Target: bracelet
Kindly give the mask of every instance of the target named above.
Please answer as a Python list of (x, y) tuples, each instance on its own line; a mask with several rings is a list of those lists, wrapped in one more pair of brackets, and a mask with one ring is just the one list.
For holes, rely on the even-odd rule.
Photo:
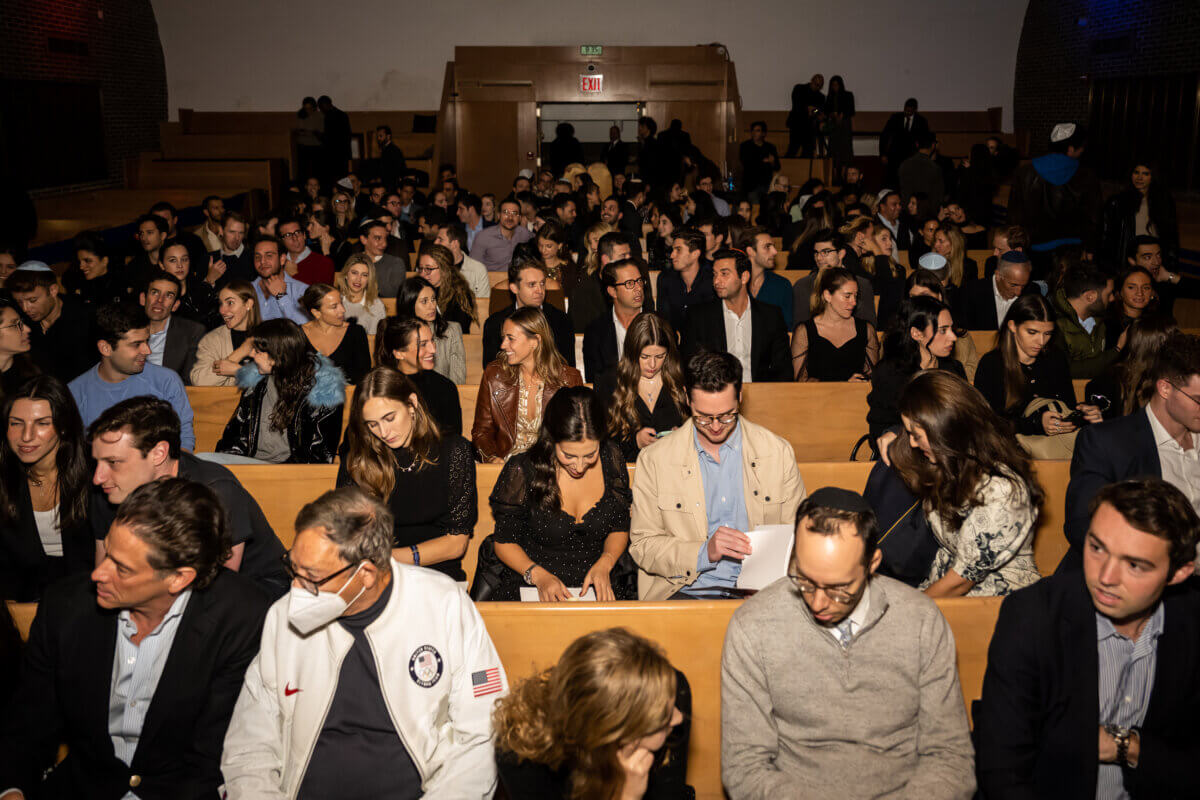
[(538, 566), (536, 563), (532, 563), (525, 571), (523, 574), (523, 578), (526, 584), (531, 586), (535, 585), (532, 579), (532, 573), (534, 569)]
[(420, 566), (420, 555), (419, 550), (417, 545), (412, 545), (410, 548), (413, 558), (413, 562), (415, 566)]

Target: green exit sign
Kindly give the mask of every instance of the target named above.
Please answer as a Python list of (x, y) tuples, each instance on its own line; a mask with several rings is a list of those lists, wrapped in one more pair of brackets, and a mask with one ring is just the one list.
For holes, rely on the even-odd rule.
[(602, 56), (603, 52), (603, 47), (599, 45), (582, 45), (580, 48), (580, 52), (581, 56), (590, 57), (595, 57)]

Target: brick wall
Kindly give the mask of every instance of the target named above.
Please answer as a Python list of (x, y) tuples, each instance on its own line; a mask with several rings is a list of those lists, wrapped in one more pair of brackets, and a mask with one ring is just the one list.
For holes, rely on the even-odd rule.
[(167, 117), (167, 86), (164, 60), (151, 0), (1, 0), (0, 15), (0, 78), (98, 83), (101, 89), (105, 152), (110, 185), (122, 180), (124, 159), (159, 147), (158, 123)]
[(1058, 122), (1087, 122), (1089, 79), (1194, 72), (1200, 71), (1200, 4), (1193, 0), (1029, 0), (1018, 51), (1014, 91), (1014, 126), (1031, 130), (1034, 155), (1044, 152), (1050, 129)]

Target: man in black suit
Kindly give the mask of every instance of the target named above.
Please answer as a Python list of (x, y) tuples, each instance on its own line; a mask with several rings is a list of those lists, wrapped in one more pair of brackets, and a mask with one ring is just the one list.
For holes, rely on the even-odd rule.
[(207, 332), (201, 324), (185, 318), (174, 316), (182, 292), (180, 279), (160, 269), (157, 275), (152, 276), (139, 296), (139, 302), (143, 307), (150, 321), (150, 332), (149, 345), (151, 352), (148, 358), (150, 362), (175, 371), (186, 384), (190, 383), (190, 373), (195, 360), (198, 343)]
[(682, 351), (686, 360), (701, 350), (720, 353), (729, 352), (742, 363), (744, 373), (754, 382), (793, 380), (788, 333), (781, 311), (777, 306), (750, 298), (748, 287), (752, 272), (750, 258), (740, 250), (725, 249), (715, 252), (712, 279), (716, 300), (693, 306), (688, 310)]
[(324, 124), (322, 135), (322, 153), (324, 164), (323, 184), (329, 185), (345, 174), (350, 162), (352, 132), (348, 115), (342, 110), (336, 107), (328, 96), (322, 95), (318, 100), (318, 109), (322, 112)]
[(604, 372), (617, 364), (621, 357), (627, 328), (642, 311), (649, 283), (643, 276), (636, 261), (626, 258), (605, 264), (600, 273), (601, 281), (612, 303), (610, 312), (600, 314), (586, 328), (583, 341), (584, 381), (593, 382)]
[(824, 107), (825, 97), (821, 90), (824, 84), (824, 76), (816, 73), (807, 84), (795, 84), (791, 94), (791, 109), (786, 121), (789, 132), (789, 141), (785, 156), (787, 158), (795, 157), (798, 150), (801, 158), (812, 158), (817, 137), (817, 119)]
[(1024, 252), (1013, 250), (1001, 256), (995, 272), (990, 276), (986, 276), (967, 283), (960, 295), (960, 308), (955, 311), (955, 319), (969, 330), (989, 331), (998, 330), (1001, 322), (1013, 303), (1022, 295), (1039, 291), (1031, 282), (1030, 263)]
[(624, 174), (629, 164), (629, 145), (621, 140), (621, 130), (619, 126), (615, 125), (610, 127), (610, 141), (604, 145), (599, 158), (604, 161), (609, 170), (611, 175)]
[[(0, 720), (0, 782), (5, 800), (27, 797), (118, 799), (132, 794), (145, 800), (215, 796), (222, 779), (219, 766), (224, 737), (247, 667), (258, 651), (268, 598), (244, 578), (220, 567), (231, 548), (223, 510), (210, 489), (179, 478), (147, 483), (123, 502), (104, 541), (105, 556), (91, 576), (73, 576), (51, 586), (43, 596), (31, 630), (16, 699)], [(67, 757), (55, 767), (53, 757), (59, 744), (67, 744)]]
[(574, 329), (567, 314), (546, 301), (546, 271), (539, 261), (525, 260), (517, 263), (509, 268), (509, 289), (516, 299), (514, 303), (490, 315), (484, 323), (482, 335), (483, 363), (485, 367), (494, 360), (499, 353), (503, 323), (519, 308), (527, 306), (539, 307), (550, 326), (557, 349), (570, 366), (576, 366)]
[(1002, 605), (989, 650), (981, 699), (975, 709), (976, 764), (979, 792), (990, 800), (1037, 798), (1080, 800), (1099, 798), (1159, 798), (1195, 796), (1195, 766), (1200, 756), (1200, 694), (1196, 690), (1196, 676), (1200, 671), (1200, 592), (1185, 582), (1192, 575), (1200, 520), (1185, 494), (1162, 480), (1126, 481), (1104, 487), (1093, 501), (1082, 571), (1062, 572), (1010, 595)]
[(1071, 464), (1071, 475), (1066, 494), (1064, 531), (1071, 547), (1059, 570), (1077, 566), (1082, 552), (1092, 500), (1104, 486), (1117, 481), (1145, 477), (1161, 478), (1179, 487), (1195, 504), (1200, 498), (1192, 487), (1200, 487), (1200, 468), (1191, 456), (1200, 444), (1200, 337), (1176, 332), (1160, 348), (1151, 372), (1154, 390), (1145, 408), (1098, 424), (1085, 426), (1077, 436)]
[(880, 135), (879, 150), (881, 161), (886, 168), (886, 184), (890, 187), (898, 187), (898, 171), (900, 164), (916, 152), (916, 143), (919, 136), (931, 133), (926, 118), (918, 113), (918, 101), (914, 98), (910, 98), (905, 101), (903, 112), (892, 114)]
[(406, 161), (402, 150), (394, 143), (390, 126), (386, 125), (379, 125), (376, 129), (376, 142), (380, 149), (379, 166), (379, 173), (386, 187), (394, 189), (398, 185), (406, 170)]

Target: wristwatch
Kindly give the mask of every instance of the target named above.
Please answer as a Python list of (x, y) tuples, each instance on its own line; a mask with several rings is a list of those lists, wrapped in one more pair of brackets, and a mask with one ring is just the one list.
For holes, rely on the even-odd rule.
[(1119, 726), (1114, 724), (1106, 724), (1104, 727), (1105, 731), (1113, 737), (1117, 746), (1117, 752), (1116, 763), (1124, 765), (1128, 765), (1128, 752), (1129, 744), (1133, 730), (1132, 728)]
[(532, 580), (532, 572), (534, 568), (538, 566), (535, 562), (534, 564), (531, 564), (523, 574), (523, 578), (525, 583), (530, 586), (534, 586), (534, 582)]

